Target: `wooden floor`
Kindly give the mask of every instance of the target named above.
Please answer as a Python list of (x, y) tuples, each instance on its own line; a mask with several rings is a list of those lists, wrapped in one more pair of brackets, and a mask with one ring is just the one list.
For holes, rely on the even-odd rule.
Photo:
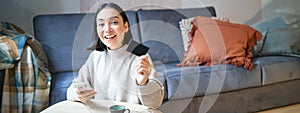
[(259, 112), (257, 113), (300, 113), (300, 103), (298, 104), (293, 105), (277, 108), (268, 110)]

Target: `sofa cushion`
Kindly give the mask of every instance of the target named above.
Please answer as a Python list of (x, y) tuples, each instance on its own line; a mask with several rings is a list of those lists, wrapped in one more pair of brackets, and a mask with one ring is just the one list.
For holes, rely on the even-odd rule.
[(151, 57), (153, 63), (154, 62), (159, 63), (172, 62), (172, 60), (176, 60), (179, 61), (179, 58), (178, 57), (176, 58), (177, 55), (175, 51), (168, 45), (164, 43), (159, 41), (149, 40), (142, 43), (147, 46), (148, 48), (149, 46), (149, 50), (148, 52)]
[[(265, 37), (264, 36), (263, 42), (258, 44), (257, 47), (258, 51), (258, 55), (264, 56), (269, 55), (280, 55), (293, 54), (300, 55), (300, 28), (288, 27), (279, 27), (281, 28), (276, 28), (268, 30)], [(275, 45), (277, 46), (274, 46)]]
[(68, 72), (63, 72), (59, 73), (56, 73), (52, 74), (51, 86), (50, 90), (49, 105), (50, 106), (56, 103), (67, 99), (66, 96), (67, 89), (71, 84), (74, 78), (77, 74), (78, 73)]
[(188, 50), (185, 52), (183, 61), (178, 66), (197, 66), (201, 64), (204, 64), (208, 66), (218, 64), (231, 64), (237, 66), (244, 65), (245, 68), (251, 70), (252, 68), (251, 57), (252, 59), (252, 49), (257, 42), (257, 41), (261, 39), (262, 37), (261, 33), (255, 30), (248, 25), (242, 24), (232, 23), (201, 16), (196, 16), (192, 23), (193, 26), (190, 32), (191, 39), (189, 45)]
[[(83, 20), (86, 14), (71, 14), (67, 15), (61, 14), (56, 14), (54, 15), (39, 15), (34, 18), (34, 22), (35, 38), (42, 44), (43, 48), (46, 53), (48, 57), (49, 65), (49, 70), (52, 74), (53, 73), (64, 71), (72, 71), (72, 59), (73, 45), (76, 40), (75, 38), (77, 35), (77, 30), (78, 30), (82, 20)], [(76, 61), (82, 61), (81, 66), (85, 60), (86, 59), (76, 59)], [(86, 35), (85, 39), (86, 37), (90, 37), (92, 35), (87, 35), (88, 33), (86, 33)], [(93, 19), (92, 15), (90, 15), (89, 19)], [(85, 46), (86, 48), (89, 46)], [(92, 28), (92, 26), (89, 27)]]
[[(262, 34), (265, 38), (266, 32), (267, 30), (274, 29), (282, 27), (286, 27), (288, 26), (284, 21), (282, 18), (278, 17), (270, 19), (260, 21), (256, 23), (251, 25), (251, 27), (252, 27), (262, 33)], [(256, 46), (254, 48), (252, 52), (253, 53), (253, 57), (257, 57), (258, 55), (258, 49), (260, 49), (263, 42), (263, 40), (260, 40)]]
[[(184, 50), (187, 51), (189, 44), (189, 43), (191, 39), (190, 35), (189, 35), (193, 25), (192, 26), (192, 22), (195, 18), (196, 17), (191, 17), (189, 18), (183, 19), (179, 22), (182, 38), (183, 40)], [(230, 22), (228, 18), (222, 18), (224, 19), (212, 17), (214, 19), (218, 19), (223, 21)]]
[[(179, 28), (179, 21), (183, 18), (185, 18), (198, 15), (209, 16), (215, 16), (214, 8), (212, 7), (208, 7), (210, 8), (205, 8), (183, 9), (179, 10), (181, 9), (176, 10), (172, 9), (168, 9), (148, 10), (139, 10), (137, 11), (137, 15), (139, 22), (140, 31), (142, 39), (141, 41), (144, 42), (150, 40), (157, 41), (167, 45), (174, 51), (175, 51), (176, 55), (170, 55), (173, 56), (168, 61), (163, 63), (178, 62), (178, 57), (180, 60), (183, 56), (184, 51), (183, 46), (182, 40)], [(159, 48), (159, 46), (155, 47), (154, 45), (152, 46), (154, 50)], [(168, 52), (171, 53), (173, 52)], [(154, 57), (156, 56), (151, 56)]]
[(163, 66), (161, 62), (154, 62), (154, 68), (156, 71), (158, 75), (157, 79), (163, 84), (164, 88), (164, 99), (167, 100), (168, 94), (167, 96), (168, 93), (167, 88), (166, 85), (167, 87), (166, 78), (166, 72), (165, 74), (166, 70), (166, 69), (164, 65)]
[(192, 27), (192, 21), (196, 18), (194, 17), (189, 17), (191, 18), (183, 19), (179, 22), (181, 33), (182, 38), (183, 40), (184, 50), (187, 51), (191, 37), (190, 38), (189, 32), (191, 31)]
[(266, 20), (263, 20), (251, 25), (251, 27), (252, 27), (260, 32), (264, 35), (265, 35), (266, 31), (269, 29), (273, 29), (281, 27), (286, 27), (288, 26), (284, 21), (282, 18), (278, 17), (270, 19)]
[(262, 85), (267, 85), (276, 83), (281, 82), (287, 81), (289, 80), (300, 79), (300, 59), (299, 57), (283, 56), (267, 56), (263, 57), (259, 57), (255, 58), (256, 63), (258, 63), (262, 68)]
[(130, 29), (132, 33), (132, 38), (137, 41), (140, 42), (141, 42), (141, 39), (139, 31), (139, 27), (136, 13), (135, 11), (125, 11), (126, 14), (129, 20), (130, 28)]
[(226, 64), (210, 66), (183, 67), (177, 67), (175, 63), (165, 64), (166, 70), (167, 68), (166, 74), (166, 78), (168, 94), (168, 99), (179, 99), (205, 95), (218, 93), (243, 89), (245, 88), (256, 87), (261, 85), (261, 67), (254, 62), (254, 67), (252, 71), (246, 70), (241, 67), (237, 67), (230, 65)]

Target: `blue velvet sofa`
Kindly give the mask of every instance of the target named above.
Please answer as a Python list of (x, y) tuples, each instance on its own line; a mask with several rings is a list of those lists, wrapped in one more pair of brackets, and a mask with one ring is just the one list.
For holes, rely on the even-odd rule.
[[(210, 66), (180, 67), (175, 66), (183, 59), (184, 52), (179, 23), (181, 19), (200, 15), (203, 16), (216, 16), (216, 12), (214, 7), (203, 7), (201, 8), (177, 9), (142, 9), (134, 11), (126, 11), (130, 21), (131, 29), (134, 40), (141, 42), (150, 48), (149, 53), (159, 74), (159, 79), (165, 86), (165, 97), (163, 105), (159, 109), (165, 113), (182, 113), (180, 112), (191, 113), (205, 112), (214, 113), (233, 113), (254, 112), (263, 110), (292, 104), (300, 102), (300, 58), (287, 56), (275, 56), (253, 57), (252, 61), (254, 68), (250, 71), (243, 68), (243, 66), (239, 67), (227, 64)], [(42, 45), (48, 57), (49, 65), (49, 69), (52, 75), (50, 98), (50, 106), (66, 99), (66, 91), (81, 66), (88, 57), (89, 51), (85, 50), (90, 44), (93, 33), (93, 24), (94, 14), (89, 14), (81, 13), (79, 14), (53, 14), (39, 15), (34, 18), (34, 36)]]

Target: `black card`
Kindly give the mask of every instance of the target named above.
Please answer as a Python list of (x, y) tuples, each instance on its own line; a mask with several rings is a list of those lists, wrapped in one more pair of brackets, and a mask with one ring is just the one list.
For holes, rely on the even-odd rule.
[(146, 46), (136, 41), (135, 42), (132, 38), (128, 44), (128, 46), (127, 51), (128, 51), (138, 56), (144, 55), (148, 52), (149, 48)]

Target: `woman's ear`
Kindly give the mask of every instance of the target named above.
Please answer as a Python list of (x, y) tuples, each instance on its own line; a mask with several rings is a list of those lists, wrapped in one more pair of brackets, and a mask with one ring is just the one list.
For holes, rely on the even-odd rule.
[(125, 31), (127, 34), (129, 27), (128, 22), (125, 22), (124, 27), (125, 27)]

